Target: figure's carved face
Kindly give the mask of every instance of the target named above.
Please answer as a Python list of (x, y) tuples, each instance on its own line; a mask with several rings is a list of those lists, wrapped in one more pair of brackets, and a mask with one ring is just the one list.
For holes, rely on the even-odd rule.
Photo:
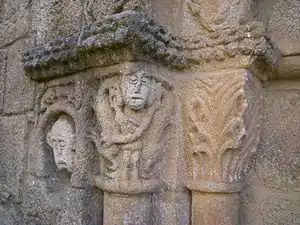
[(145, 107), (148, 101), (149, 96), (151, 91), (151, 78), (142, 72), (138, 72), (130, 75), (126, 75), (123, 80), (122, 87), (122, 91), (125, 104), (130, 108), (135, 110), (139, 110)]
[(54, 155), (55, 164), (59, 170), (65, 169), (69, 171), (70, 172), (72, 172), (73, 168), (73, 159), (75, 152), (73, 145), (74, 145), (74, 130), (75, 130), (73, 126), (69, 121), (68, 119), (62, 116), (56, 121), (51, 130), (48, 134), (47, 136), (47, 140), (48, 144), (52, 147)]

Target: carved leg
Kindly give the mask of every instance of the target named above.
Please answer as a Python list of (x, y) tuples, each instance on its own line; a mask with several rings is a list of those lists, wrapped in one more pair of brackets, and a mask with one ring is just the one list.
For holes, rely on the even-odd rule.
[(138, 168), (137, 163), (139, 159), (140, 155), (140, 152), (139, 151), (136, 151), (132, 152), (130, 161), (132, 169), (131, 167), (132, 174), (130, 175), (132, 175), (131, 179), (134, 180), (138, 180)]
[(123, 153), (122, 161), (120, 162), (119, 173), (119, 179), (123, 181), (126, 180), (128, 180), (128, 171), (129, 173), (128, 167), (130, 162), (131, 152), (126, 150), (124, 150)]
[(153, 175), (151, 170), (152, 160), (141, 160), (140, 168), (140, 172), (139, 174), (140, 178), (145, 179), (150, 179), (152, 176)]

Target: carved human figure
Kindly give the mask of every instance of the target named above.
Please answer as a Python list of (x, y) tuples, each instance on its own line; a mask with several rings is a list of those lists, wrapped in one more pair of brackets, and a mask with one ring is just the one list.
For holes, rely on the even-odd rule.
[(110, 172), (105, 175), (123, 180), (151, 179), (153, 175), (152, 167), (158, 159), (163, 147), (162, 145), (163, 133), (169, 123), (167, 116), (166, 110), (170, 109), (167, 97), (164, 93), (164, 88), (159, 80), (153, 76), (146, 69), (140, 69), (136, 72), (123, 75), (119, 83), (113, 78), (106, 81), (99, 90), (98, 97), (95, 107), (98, 121), (101, 125), (102, 130), (100, 143), (98, 143), (98, 149), (103, 157), (109, 160), (111, 164), (108, 168)]
[(71, 173), (72, 173), (73, 169), (73, 160), (75, 152), (74, 144), (75, 132), (75, 128), (70, 118), (66, 115), (63, 115), (55, 122), (50, 131), (47, 135), (47, 142), (51, 147), (53, 150), (54, 157), (55, 163), (58, 169), (61, 170), (65, 169)]

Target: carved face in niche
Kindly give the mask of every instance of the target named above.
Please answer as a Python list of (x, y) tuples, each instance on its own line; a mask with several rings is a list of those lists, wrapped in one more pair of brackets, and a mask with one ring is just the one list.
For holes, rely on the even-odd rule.
[(58, 169), (61, 170), (65, 169), (70, 172), (72, 172), (73, 168), (73, 158), (75, 153), (74, 144), (74, 136), (75, 130), (74, 126), (71, 121), (73, 120), (66, 115), (64, 115), (59, 117), (59, 119), (55, 122), (47, 136), (47, 140), (48, 144), (52, 147), (53, 150), (55, 163)]
[(126, 105), (130, 108), (134, 110), (139, 110), (145, 107), (146, 106), (149, 99), (149, 96), (151, 92), (151, 88), (152, 78), (145, 73), (145, 71), (139, 71), (137, 72), (129, 75), (125, 75), (123, 78), (122, 83), (122, 89), (123, 97), (125, 104)]

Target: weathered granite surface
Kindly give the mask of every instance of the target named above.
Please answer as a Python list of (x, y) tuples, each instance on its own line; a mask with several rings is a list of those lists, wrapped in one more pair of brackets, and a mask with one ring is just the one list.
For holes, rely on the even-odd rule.
[(300, 219), (298, 214), (300, 205), (299, 196), (299, 165), (300, 159), (298, 135), (299, 119), (298, 115), (299, 85), (299, 81), (278, 81), (271, 82), (266, 86), (265, 101), (265, 114), (263, 120), (262, 140), (257, 154), (251, 166), (251, 172), (248, 177), (248, 184), (246, 189), (244, 202), (245, 206), (245, 219), (244, 224), (295, 224), (299, 223)]
[(300, 223), (300, 189), (299, 112), (300, 42), (299, 17), (300, 5), (298, 0), (226, 0), (222, 1), (194, 0), (118, 0), (114, 1), (94, 0), (24, 0), (3, 0), (0, 5), (0, 225), (97, 225), (167, 225), (266, 225), (296, 225)]

